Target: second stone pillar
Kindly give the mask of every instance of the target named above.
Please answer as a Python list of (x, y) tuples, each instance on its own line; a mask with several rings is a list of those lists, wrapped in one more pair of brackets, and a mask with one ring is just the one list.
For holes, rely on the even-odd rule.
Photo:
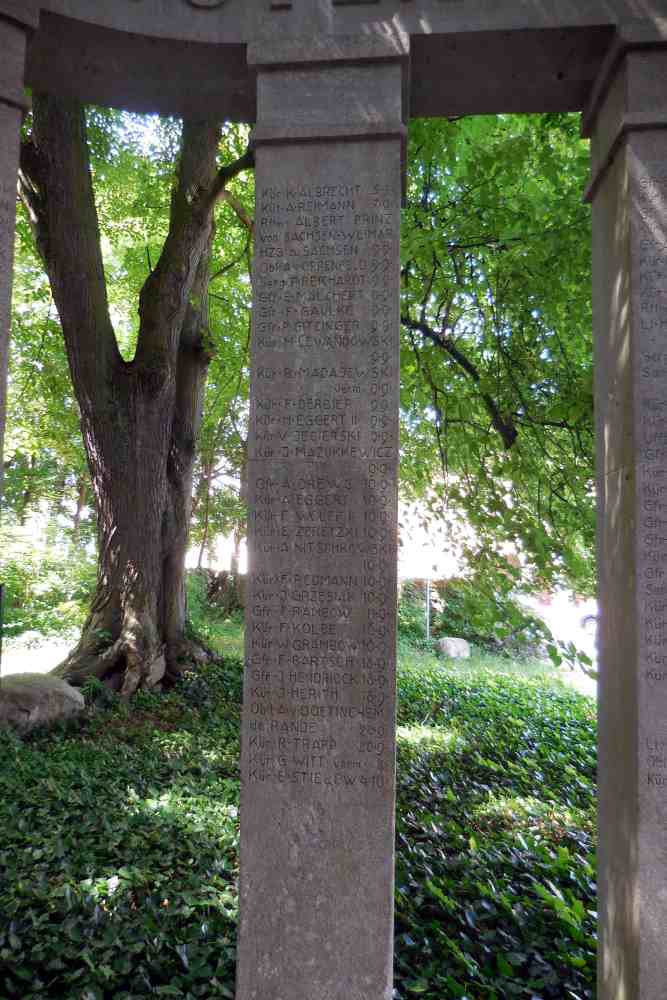
[(601, 1000), (664, 1000), (667, 978), (665, 931), (667, 924), (667, 173), (667, 50), (655, 25), (638, 22), (622, 29), (607, 62), (588, 118), (593, 160), (593, 296), (596, 354), (596, 413), (598, 442), (599, 640), (599, 837), (598, 870), (600, 924), (598, 993)]
[(243, 1000), (388, 1000), (392, 996), (396, 558), (399, 360), (399, 251), (404, 53), (392, 39), (371, 37), (278, 42), (251, 47), (250, 60), (258, 69), (257, 200), (249, 460), (250, 553), (242, 746), (241, 850), (241, 917), (237, 998)]

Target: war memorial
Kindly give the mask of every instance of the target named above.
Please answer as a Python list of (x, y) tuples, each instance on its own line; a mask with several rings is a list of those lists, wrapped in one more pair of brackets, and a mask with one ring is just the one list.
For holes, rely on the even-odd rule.
[(250, 122), (254, 127), (257, 196), (249, 463), (250, 547), (246, 674), (242, 736), (241, 909), (237, 1000), (389, 1000), (392, 994), (395, 620), (398, 433), (399, 232), (407, 121), (413, 116), (580, 111), (592, 151), (588, 198), (593, 209), (600, 628), (599, 991), (600, 1000), (663, 1000), (667, 993), (667, 622), (667, 128), (667, 0), (68, 0), (0, 0), (0, 441), (4, 416), (19, 136), (27, 88), (137, 111)]

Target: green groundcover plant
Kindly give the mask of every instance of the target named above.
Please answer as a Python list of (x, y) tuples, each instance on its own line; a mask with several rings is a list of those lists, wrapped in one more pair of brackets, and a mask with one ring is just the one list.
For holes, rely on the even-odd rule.
[[(102, 1000), (159, 997), (233, 997), (237, 917), (240, 660), (228, 657), (184, 678), (181, 686), (166, 696), (139, 694), (128, 707), (91, 684), (86, 692), (92, 707), (81, 722), (22, 740), (5, 730), (0, 737), (0, 998)], [(399, 670), (399, 724), (396, 887), (396, 998), (576, 1000), (595, 997), (594, 776), (594, 716), (591, 701), (547, 679), (513, 675), (478, 665), (464, 671), (421, 662), (417, 654)]]

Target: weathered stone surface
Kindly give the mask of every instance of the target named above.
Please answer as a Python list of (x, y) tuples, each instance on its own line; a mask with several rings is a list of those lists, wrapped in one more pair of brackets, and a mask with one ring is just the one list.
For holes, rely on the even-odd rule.
[[(247, 587), (247, 659), (242, 736), (241, 862), (241, 915), (237, 999), (247, 1000), (388, 1000), (392, 995), (395, 627), (398, 424), (398, 325), (402, 62), (346, 64), (344, 49), (335, 65), (259, 70), (259, 96), (254, 323), (249, 457), (250, 557)], [(353, 130), (347, 141), (298, 142), (302, 122), (328, 135), (332, 125)], [(284, 114), (285, 106), (298, 109), (294, 126)], [(264, 144), (263, 137), (280, 133), (282, 144)], [(275, 103), (275, 76), (284, 101)], [(356, 40), (350, 49), (355, 57), (364, 40)], [(368, 123), (381, 122), (375, 135)]]
[(47, 674), (25, 673), (0, 677), (0, 726), (7, 725), (22, 731), (31, 729), (37, 726), (51, 724), (61, 719), (68, 718), (81, 712), (85, 706), (83, 694), (63, 680)]
[(667, 48), (652, 50), (630, 50), (613, 61), (590, 118), (593, 137), (594, 288), (593, 292), (596, 348), (596, 402), (598, 451), (599, 661), (599, 837), (598, 872), (600, 927), (598, 994), (602, 1000), (663, 1000), (667, 970), (663, 931), (667, 923), (667, 643), (667, 387), (667, 133)]
[[(367, 34), (369, 28), (391, 26), (394, 30), (384, 32), (391, 37), (401, 30), (414, 35), (444, 35), (494, 32), (555, 30), (609, 26), (637, 19), (640, 7), (632, 0), (588, 0), (584, 5), (570, 0), (554, 0), (548, 5), (515, 0), (492, 3), (475, 0), (410, 0), (409, 4), (404, 0), (360, 0), (344, 3), (339, 0), (292, 0), (278, 5), (269, 0), (176, 0), (97, 0), (40, 0), (39, 4), (44, 11), (123, 32), (152, 36), (222, 44), (244, 43), (261, 37), (273, 39), (278, 32), (286, 36), (305, 34)], [(17, 8), (27, 0), (11, 0)], [(657, 12), (659, 6), (654, 0), (650, 9)]]
[(469, 642), (464, 639), (457, 637), (443, 637), (437, 641), (437, 646), (438, 650), (443, 656), (455, 659), (468, 659), (471, 655), (471, 648)]

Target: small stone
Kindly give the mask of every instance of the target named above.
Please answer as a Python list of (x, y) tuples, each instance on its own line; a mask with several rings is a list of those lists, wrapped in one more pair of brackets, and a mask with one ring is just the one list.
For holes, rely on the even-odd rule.
[(444, 656), (453, 659), (469, 659), (471, 656), (471, 648), (469, 642), (461, 638), (455, 637), (445, 637), (438, 640), (437, 645), (438, 651)]
[(0, 678), (0, 726), (7, 725), (22, 731), (27, 731), (38, 726), (51, 724), (59, 720), (73, 716), (81, 712), (85, 707), (85, 700), (82, 693), (60, 678), (37, 673), (11, 674)]

